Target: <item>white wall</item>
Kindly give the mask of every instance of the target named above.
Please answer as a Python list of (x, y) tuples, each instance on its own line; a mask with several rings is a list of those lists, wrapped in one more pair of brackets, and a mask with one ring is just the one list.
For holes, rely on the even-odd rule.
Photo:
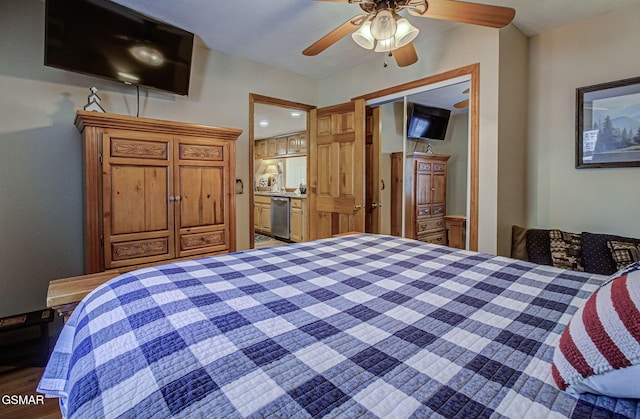
[(575, 88), (633, 77), (640, 76), (640, 56), (637, 51), (640, 37), (640, 4), (612, 13), (605, 14), (593, 19), (557, 29), (530, 39), (530, 83), (529, 120), (527, 160), (528, 196), (528, 226), (555, 227), (575, 232), (587, 231), (612, 233), (640, 238), (640, 222), (638, 217), (640, 168), (575, 169)]
[(478, 235), (480, 252), (497, 253), (497, 214), (498, 190), (497, 177), (498, 155), (498, 126), (499, 30), (469, 25), (462, 25), (435, 39), (418, 39), (415, 44), (419, 59), (418, 63), (401, 69), (390, 63), (387, 68), (368, 63), (323, 80), (320, 87), (320, 105), (324, 106), (344, 102), (357, 96), (476, 63), (480, 63), (480, 95), (479, 118), (480, 122), (479, 139), (480, 146), (479, 165), (479, 218)]
[[(82, 274), (82, 185), (80, 136), (73, 125), (76, 110), (81, 109), (87, 102), (89, 87), (96, 86), (104, 108), (111, 113), (136, 115), (135, 89), (111, 82), (43, 66), (44, 2), (39, 0), (2, 0), (0, 4), (0, 316), (44, 308), (48, 280)], [(317, 81), (257, 63), (211, 51), (200, 46), (195, 49), (190, 96), (184, 97), (141, 89), (141, 116), (228, 127), (240, 128), (244, 131), (237, 144), (237, 177), (243, 180), (246, 193), (236, 196), (237, 237), (238, 249), (249, 248), (249, 223), (240, 221), (249, 219), (248, 190), (253, 181), (248, 172), (248, 126), (249, 92), (310, 104), (318, 103), (319, 85)]]
[(498, 161), (498, 245), (497, 254), (509, 256), (511, 245), (511, 230), (513, 225), (526, 225), (526, 184), (526, 164), (528, 96), (528, 40), (515, 26), (511, 25), (500, 31), (500, 64), (499, 99), (500, 107)]
[(451, 156), (447, 165), (447, 194), (446, 211), (447, 215), (467, 215), (467, 188), (469, 141), (469, 113), (463, 113), (461, 114), (452, 114), (448, 126), (445, 141), (441, 142), (437, 141), (431, 141), (433, 152), (437, 154), (442, 154)]

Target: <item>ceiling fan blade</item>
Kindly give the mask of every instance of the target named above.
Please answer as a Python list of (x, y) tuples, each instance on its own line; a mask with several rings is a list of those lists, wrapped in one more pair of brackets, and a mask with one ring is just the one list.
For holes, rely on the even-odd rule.
[(459, 109), (464, 108), (469, 106), (469, 99), (466, 99), (464, 100), (454, 104), (453, 107), (457, 109)]
[(397, 49), (392, 52), (398, 66), (401, 67), (405, 67), (413, 64), (418, 61), (418, 57), (412, 41), (406, 45)]
[(424, 5), (419, 5), (415, 8), (408, 10), (412, 15), (432, 18), (491, 27), (496, 28), (501, 28), (509, 24), (513, 19), (515, 15), (515, 11), (513, 8), (479, 4), (460, 1), (446, 0), (426, 0), (426, 10)]
[(326, 35), (304, 50), (303, 54), (307, 56), (313, 56), (318, 54), (352, 32), (360, 26), (365, 20), (366, 15), (357, 15), (347, 21)]

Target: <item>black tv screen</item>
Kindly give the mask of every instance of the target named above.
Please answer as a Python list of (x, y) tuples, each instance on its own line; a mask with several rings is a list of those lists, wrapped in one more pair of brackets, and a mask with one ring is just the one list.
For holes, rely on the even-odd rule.
[(148, 87), (183, 95), (188, 95), (194, 35), (184, 30), (150, 18), (132, 10), (107, 0), (47, 0), (45, 16), (45, 65), (135, 85)]
[(418, 139), (444, 140), (450, 116), (450, 110), (414, 104), (408, 120), (407, 138)]

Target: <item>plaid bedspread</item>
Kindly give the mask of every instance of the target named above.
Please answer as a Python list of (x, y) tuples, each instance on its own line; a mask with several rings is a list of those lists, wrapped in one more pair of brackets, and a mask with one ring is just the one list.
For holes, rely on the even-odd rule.
[(116, 278), (95, 290), (78, 306), (64, 329), (37, 390), (61, 398), (63, 413), (69, 417), (278, 417), (285, 418), (324, 417), (445, 417), (449, 418), (640, 417), (638, 401), (588, 395), (578, 398), (555, 389), (550, 372), (554, 345), (576, 308), (601, 284), (602, 277), (397, 238), (373, 235), (356, 235), (174, 263), (135, 271)]

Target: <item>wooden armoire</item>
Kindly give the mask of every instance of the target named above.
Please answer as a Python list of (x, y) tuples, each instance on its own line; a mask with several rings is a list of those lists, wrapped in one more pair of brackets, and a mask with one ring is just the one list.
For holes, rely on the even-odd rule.
[(123, 271), (170, 260), (235, 251), (235, 143), (242, 130), (85, 111), (78, 111), (75, 124), (82, 135), (84, 166), (85, 274), (117, 269)]
[(403, 173), (403, 152), (399, 152), (391, 154), (391, 170), (392, 176), (391, 199), (391, 234), (395, 236), (402, 236), (402, 202), (405, 202), (405, 237), (441, 245), (447, 245), (445, 220), (446, 210), (446, 190), (447, 162), (451, 156), (416, 152), (406, 154), (405, 169)]

